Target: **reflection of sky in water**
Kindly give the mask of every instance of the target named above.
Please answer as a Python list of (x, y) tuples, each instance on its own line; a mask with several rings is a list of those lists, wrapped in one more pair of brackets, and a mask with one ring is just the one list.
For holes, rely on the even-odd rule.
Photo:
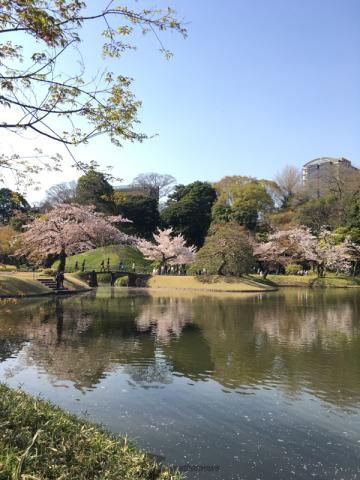
[(104, 424), (112, 431), (127, 433), (143, 448), (176, 464), (219, 465), (221, 471), (189, 474), (189, 478), (219, 479), (292, 478), (355, 478), (359, 475), (360, 423), (358, 416), (360, 400), (360, 340), (358, 324), (359, 300), (356, 292), (289, 290), (270, 295), (239, 298), (206, 297), (176, 298), (159, 294), (155, 297), (116, 294), (113, 299), (100, 290), (96, 299), (91, 296), (75, 297), (54, 302), (28, 302), (25, 311), (21, 304), (0, 312), (0, 377), (11, 385), (23, 384), (24, 389), (34, 394), (39, 393), (64, 407)]

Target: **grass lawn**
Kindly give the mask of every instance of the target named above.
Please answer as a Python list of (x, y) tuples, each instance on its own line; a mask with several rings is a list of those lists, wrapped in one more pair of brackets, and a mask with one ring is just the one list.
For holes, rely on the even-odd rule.
[(12, 265), (2, 264), (0, 264), (0, 272), (7, 272), (16, 271), (16, 267)]
[(319, 279), (314, 273), (307, 276), (289, 275), (268, 275), (265, 281), (260, 275), (250, 275), (249, 277), (268, 285), (283, 286), (292, 286), (315, 287), (355, 287), (360, 286), (360, 277), (342, 276), (337, 276), (332, 273), (327, 273), (325, 277)]
[(0, 383), (0, 479), (73, 480), (179, 480), (180, 476), (162, 468), (128, 442), (126, 438), (115, 438), (101, 428), (67, 413), (43, 400), (31, 397), (18, 390), (12, 390)]
[[(47, 277), (39, 273), (33, 274), (32, 272), (8, 273), (0, 272), (0, 296), (31, 296), (48, 294), (52, 292), (48, 288), (37, 281), (37, 277)], [(71, 291), (81, 291), (89, 287), (85, 283), (71, 275), (67, 274), (64, 286)]]
[(37, 295), (45, 294), (49, 292), (48, 288), (40, 284), (36, 279), (34, 281), (32, 273), (16, 273), (10, 274), (0, 273), (0, 295), (18, 296)]
[(205, 291), (203, 290), (222, 292), (256, 292), (263, 291), (269, 288), (267, 285), (259, 284), (252, 279), (244, 278), (221, 277), (217, 276), (198, 277), (192, 276), (164, 276), (158, 275), (150, 278), (148, 282), (147, 286), (151, 288), (182, 289), (194, 290)]
[[(110, 260), (110, 265), (112, 270), (118, 270), (120, 261), (122, 261), (125, 265), (124, 270), (131, 270), (133, 262), (135, 263), (136, 271), (148, 271), (152, 270), (150, 262), (144, 259), (143, 255), (138, 251), (130, 247), (126, 247), (114, 245), (103, 247), (92, 250), (76, 255), (67, 257), (66, 271), (71, 272), (75, 271), (75, 264), (77, 260), (80, 269), (84, 258), (85, 260), (85, 267), (87, 271), (94, 270), (99, 271), (103, 259), (106, 267), (108, 257)], [(58, 261), (54, 263), (52, 268), (56, 269), (58, 265)]]

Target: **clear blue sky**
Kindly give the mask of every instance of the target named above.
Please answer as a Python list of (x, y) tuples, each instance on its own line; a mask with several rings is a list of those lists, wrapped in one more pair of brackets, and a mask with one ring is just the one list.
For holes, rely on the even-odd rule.
[[(270, 179), (286, 164), (300, 165), (319, 156), (345, 156), (360, 166), (360, 0), (225, 0), (218, 2), (211, 0), (151, 1), (150, 6), (171, 4), (188, 23), (189, 37), (185, 40), (173, 34), (164, 34), (162, 38), (166, 46), (174, 52), (174, 58), (168, 62), (157, 51), (159, 46), (151, 36), (141, 38), (138, 52), (130, 53), (112, 67), (135, 78), (134, 90), (144, 103), (140, 115), (143, 131), (149, 134), (158, 133), (158, 137), (137, 145), (126, 145), (121, 150), (113, 146), (105, 137), (79, 150), (78, 155), (116, 166), (114, 172), (128, 182), (139, 172), (154, 171), (173, 174), (182, 184), (198, 179), (214, 181), (226, 175), (249, 175)], [(87, 35), (92, 48), (84, 55), (88, 64), (97, 65), (96, 45), (91, 44), (93, 35)], [(150, 3), (140, 1), (139, 6)]]

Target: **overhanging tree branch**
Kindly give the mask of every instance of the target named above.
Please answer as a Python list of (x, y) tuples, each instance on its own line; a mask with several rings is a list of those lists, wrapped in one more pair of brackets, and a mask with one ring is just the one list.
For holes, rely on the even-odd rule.
[[(6, 42), (0, 45), (0, 85), (2, 89), (0, 101), (3, 105), (21, 113), (18, 120), (9, 122), (5, 119), (0, 120), (0, 128), (21, 132), (30, 129), (40, 135), (68, 146), (84, 143), (97, 136), (107, 133), (114, 144), (120, 145), (123, 140), (142, 141), (147, 135), (136, 131), (138, 110), (141, 104), (131, 91), (132, 78), (110, 72), (94, 76), (89, 84), (84, 80), (88, 73), (82, 67), (75, 73), (68, 74), (64, 68), (66, 56), (80, 42), (82, 30), (87, 23), (104, 20), (104, 28), (103, 57), (119, 58), (124, 51), (134, 48), (132, 44), (122, 40), (131, 35), (135, 28), (140, 28), (143, 33), (150, 32), (155, 36), (163, 52), (168, 55), (159, 34), (166, 30), (173, 30), (186, 37), (186, 27), (176, 19), (174, 11), (170, 8), (166, 10), (144, 8), (135, 10), (123, 5), (116, 8), (112, 0), (105, 9), (92, 14), (88, 13), (86, 3), (79, 0), (64, 0), (60, 2), (56, 0), (3, 0), (0, 4), (0, 33), (5, 34)], [(32, 43), (24, 50), (8, 38), (21, 38), (19, 44), (24, 43), (21, 35), (30, 36), (37, 40), (29, 54)]]

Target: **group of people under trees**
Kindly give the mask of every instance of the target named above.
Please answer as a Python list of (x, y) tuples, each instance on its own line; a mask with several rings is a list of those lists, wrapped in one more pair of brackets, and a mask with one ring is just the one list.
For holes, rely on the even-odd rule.
[[(105, 261), (103, 260), (101, 261), (100, 266), (100, 272), (102, 273), (111, 271), (110, 258), (107, 258), (106, 267), (105, 266)], [(126, 267), (125, 263), (121, 260), (120, 260), (118, 265), (118, 269), (119, 271), (123, 271), (127, 268)], [(133, 261), (131, 268), (132, 272), (135, 272), (136, 268), (136, 266), (134, 262)]]
[[(86, 266), (86, 261), (87, 260), (83, 259), (81, 267), (81, 271), (84, 272), (85, 272)], [(74, 267), (75, 271), (79, 271), (80, 270), (79, 267), (79, 263), (77, 260)]]
[(173, 265), (163, 264), (163, 265), (156, 267), (154, 267), (153, 272), (152, 270), (153, 275), (186, 275), (186, 267), (184, 264), (180, 265)]

